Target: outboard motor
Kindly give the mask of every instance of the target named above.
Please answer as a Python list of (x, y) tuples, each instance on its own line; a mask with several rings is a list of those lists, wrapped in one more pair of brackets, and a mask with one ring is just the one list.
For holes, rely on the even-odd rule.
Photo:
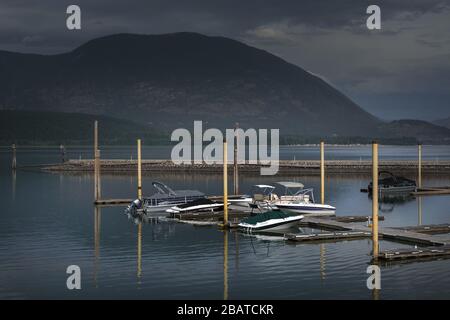
[(137, 210), (141, 209), (143, 205), (143, 201), (139, 199), (135, 199), (126, 209), (126, 213), (130, 215), (135, 215), (137, 214)]

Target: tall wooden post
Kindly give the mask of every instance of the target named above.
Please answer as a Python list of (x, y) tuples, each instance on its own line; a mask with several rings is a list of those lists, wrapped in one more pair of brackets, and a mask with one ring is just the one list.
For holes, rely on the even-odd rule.
[(228, 223), (228, 184), (227, 177), (228, 179), (227, 164), (228, 166), (227, 159), (227, 144), (226, 139), (224, 139), (223, 144), (223, 193), (224, 213), (224, 224), (223, 222), (224, 227), (227, 227)]
[(97, 172), (98, 190), (98, 198), (101, 199), (101, 151), (99, 148), (97, 151)]
[(12, 144), (12, 170), (16, 170), (17, 166), (16, 153), (16, 145), (14, 144)]
[(422, 188), (422, 144), (419, 144), (418, 147), (418, 188)]
[(137, 154), (138, 160), (137, 164), (138, 168), (138, 187), (137, 185), (138, 193), (138, 199), (142, 199), (142, 180), (141, 161), (141, 139), (138, 139), (137, 142)]
[(322, 140), (320, 143), (320, 157), (321, 161), (320, 165), (321, 179), (321, 204), (325, 204), (325, 166), (324, 147), (324, 143)]
[(373, 198), (372, 205), (372, 229), (373, 251), (373, 255), (374, 259), (378, 258), (379, 249), (378, 238), (378, 199), (379, 195), (378, 180), (378, 143), (373, 141), (372, 150), (372, 160), (373, 166), (372, 164), (373, 169), (372, 176), (372, 200)]
[(238, 134), (236, 130), (239, 128), (239, 124), (237, 122), (235, 126), (234, 145), (234, 160), (233, 164), (234, 168), (233, 176), (234, 188), (234, 194), (237, 195), (239, 194), (239, 176), (238, 169), (239, 171), (238, 164)]
[(95, 121), (94, 126), (94, 197), (97, 202), (101, 197), (100, 173), (100, 152), (98, 148), (98, 121)]

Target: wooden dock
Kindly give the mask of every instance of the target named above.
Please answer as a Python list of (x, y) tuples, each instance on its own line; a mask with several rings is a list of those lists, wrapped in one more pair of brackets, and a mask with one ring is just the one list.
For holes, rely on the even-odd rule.
[[(380, 251), (378, 259), (384, 261), (408, 261), (416, 259), (437, 259), (445, 257), (450, 257), (450, 224), (440, 224), (438, 225), (430, 225), (403, 227), (385, 227), (379, 229), (379, 237), (393, 241), (407, 243), (415, 245), (414, 248), (406, 248)], [(334, 230), (333, 232), (325, 233), (317, 233), (302, 235), (286, 235), (286, 240), (299, 242), (314, 241), (327, 241), (331, 240), (336, 241), (340, 240), (342, 241), (362, 238), (367, 237), (371, 237), (371, 228), (361, 225), (338, 221), (335, 219), (328, 219), (307, 217), (302, 222), (302, 224), (315, 228)], [(419, 248), (418, 245), (425, 246)], [(438, 234), (442, 236), (435, 236)]]
[[(421, 226), (420, 230), (426, 230), (426, 232), (413, 232), (415, 227), (405, 227), (401, 228), (385, 227), (379, 229), (379, 234), (380, 238), (396, 241), (428, 246), (441, 246), (450, 245), (450, 234), (447, 236), (439, 237), (433, 236), (434, 230), (435, 228), (440, 230), (440, 234), (444, 225), (435, 226), (437, 225), (429, 225), (427, 226)], [(307, 217), (302, 220), (302, 225), (306, 225), (313, 228), (340, 231), (353, 231), (371, 233), (371, 228), (363, 225), (353, 224), (338, 221), (331, 219), (315, 218), (311, 217)], [(344, 235), (343, 239), (345, 239)]]
[(286, 234), (285, 239), (289, 241), (302, 242), (326, 241), (345, 240), (354, 240), (371, 237), (371, 232), (357, 231), (339, 231), (335, 232), (322, 232), (318, 233), (298, 234)]
[(102, 205), (106, 206), (111, 205), (128, 205), (135, 199), (97, 199), (99, 200), (95, 200), (94, 203), (96, 205)]
[[(338, 222), (349, 223), (365, 222), (369, 222), (371, 218), (371, 216), (336, 216), (332, 217), (327, 217), (325, 218), (331, 219)], [(383, 221), (385, 220), (384, 216), (379, 216), (378, 219), (379, 221)]]
[(416, 192), (412, 192), (411, 194), (415, 196), (422, 196), (441, 195), (449, 195), (450, 193), (450, 188), (449, 186), (445, 186), (443, 187), (426, 187), (418, 188)]
[(394, 229), (398, 229), (401, 230), (414, 232), (428, 234), (443, 234), (450, 233), (450, 224), (436, 224), (432, 225), (415, 226), (405, 227), (394, 227)]
[[(223, 223), (224, 217), (224, 212), (216, 212), (212, 213), (206, 212), (201, 213), (181, 214), (176, 214), (171, 217), (183, 221), (192, 221), (215, 222), (218, 224)], [(247, 212), (235, 210), (228, 210), (228, 218), (231, 225), (237, 225), (241, 219), (249, 216), (251, 212)]]
[(417, 259), (425, 259), (446, 257), (450, 257), (450, 245), (444, 245), (446, 246), (436, 247), (417, 248), (411, 249), (397, 249), (391, 250), (381, 251), (378, 258), (381, 260), (388, 261), (408, 260)]

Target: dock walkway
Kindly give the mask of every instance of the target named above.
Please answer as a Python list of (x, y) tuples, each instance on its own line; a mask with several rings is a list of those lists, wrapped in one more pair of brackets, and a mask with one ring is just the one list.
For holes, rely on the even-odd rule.
[[(450, 234), (437, 237), (432, 234), (438, 228), (447, 232), (450, 228), (447, 224), (447, 228), (443, 225), (433, 225), (431, 226), (423, 226), (421, 227), (424, 232), (413, 232), (416, 231), (420, 231), (420, 227), (405, 227), (401, 228), (387, 227), (383, 227), (379, 228), (379, 236), (382, 238), (397, 241), (432, 246), (441, 246), (450, 245)], [(341, 222), (335, 219), (328, 219), (309, 217), (307, 217), (302, 220), (302, 224), (307, 225), (314, 228), (325, 229), (340, 231), (347, 231), (369, 233), (372, 231), (370, 227), (359, 224), (345, 222)]]
[[(378, 259), (386, 261), (400, 261), (418, 259), (438, 259), (444, 257), (450, 257), (450, 224), (442, 224), (438, 225), (432, 225), (405, 227), (387, 227), (379, 228), (379, 237), (383, 239), (414, 244), (415, 248), (406, 248), (381, 251), (379, 254)], [(339, 240), (348, 240), (364, 238), (369, 238), (373, 235), (370, 227), (359, 224), (338, 221), (335, 219), (327, 219), (307, 217), (301, 223), (310, 227), (333, 230), (333, 232), (327, 232), (305, 235), (291, 234), (285, 235), (286, 240), (298, 242), (314, 241)], [(418, 248), (417, 245), (421, 245), (425, 247)]]

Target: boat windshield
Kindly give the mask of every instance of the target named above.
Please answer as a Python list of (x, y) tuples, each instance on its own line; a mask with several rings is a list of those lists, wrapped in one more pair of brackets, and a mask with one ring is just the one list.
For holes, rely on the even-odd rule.
[(157, 181), (153, 182), (152, 183), (153, 187), (157, 189), (159, 193), (160, 193), (173, 196), (176, 195), (176, 192), (171, 189), (171, 188), (164, 184), (160, 182), (155, 182)]
[(305, 194), (301, 191), (303, 191), (304, 186), (302, 183), (298, 182), (278, 182), (276, 183), (284, 188), (284, 195), (287, 196), (293, 196)]
[(253, 188), (253, 194), (262, 194), (265, 196), (270, 196), (275, 188), (275, 187), (268, 185), (254, 185)]

